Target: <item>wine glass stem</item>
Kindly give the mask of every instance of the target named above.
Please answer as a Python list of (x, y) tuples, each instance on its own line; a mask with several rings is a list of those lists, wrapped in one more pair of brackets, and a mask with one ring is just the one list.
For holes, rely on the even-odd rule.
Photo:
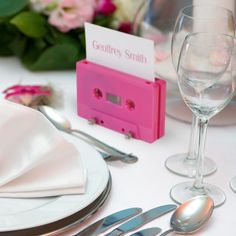
[(195, 188), (199, 189), (203, 189), (203, 173), (204, 163), (204, 159), (205, 153), (204, 155), (205, 146), (206, 132), (208, 123), (208, 119), (198, 119), (198, 130), (199, 128), (198, 137), (197, 154), (197, 166), (195, 180), (193, 186)]
[(199, 129), (198, 128), (198, 122), (199, 120), (197, 116), (193, 114), (192, 120), (191, 133), (190, 138), (189, 147), (186, 159), (188, 160), (192, 160), (192, 161), (196, 160), (196, 157), (197, 153), (196, 155), (197, 145), (197, 138)]

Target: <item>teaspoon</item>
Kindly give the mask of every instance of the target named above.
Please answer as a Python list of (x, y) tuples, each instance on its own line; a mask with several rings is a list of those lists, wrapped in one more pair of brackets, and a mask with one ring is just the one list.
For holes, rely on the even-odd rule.
[[(110, 160), (119, 160), (128, 163), (133, 163), (137, 161), (138, 159), (137, 157), (131, 154), (127, 154), (115, 148), (110, 146), (82, 131), (76, 129), (72, 129), (69, 120), (67, 119), (56, 111), (56, 110), (51, 107), (47, 106), (39, 106), (38, 109), (48, 120), (52, 122), (56, 128), (67, 133), (71, 134), (76, 133), (80, 135), (84, 138), (85, 138), (84, 141), (88, 142), (105, 151), (109, 153), (110, 154), (107, 158), (106, 156), (105, 159)], [(104, 157), (104, 153), (102, 153), (103, 158)]]
[(175, 232), (178, 234), (187, 234), (192, 233), (196, 231), (202, 227), (208, 220), (212, 214), (214, 206), (213, 200), (208, 196), (206, 195), (201, 195), (190, 199), (178, 207), (173, 214), (170, 220), (171, 229), (167, 230), (159, 236), (165, 236), (171, 232)]

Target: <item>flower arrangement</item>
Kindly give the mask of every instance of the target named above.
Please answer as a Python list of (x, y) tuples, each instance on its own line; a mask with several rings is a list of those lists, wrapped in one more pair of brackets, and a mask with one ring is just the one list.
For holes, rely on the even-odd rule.
[(141, 0), (57, 0), (0, 0), (0, 56), (16, 55), (29, 70), (56, 70), (71, 69), (75, 68), (75, 62), (85, 57), (85, 43), (84, 22), (91, 22), (95, 24), (123, 31), (128, 33), (131, 32), (131, 24), (133, 15), (137, 7)]

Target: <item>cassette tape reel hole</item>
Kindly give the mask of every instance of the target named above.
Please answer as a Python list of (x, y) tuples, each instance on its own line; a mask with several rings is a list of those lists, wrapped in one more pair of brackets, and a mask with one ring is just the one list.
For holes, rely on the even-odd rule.
[(93, 91), (95, 98), (100, 99), (103, 97), (103, 93), (102, 92), (99, 88), (95, 88)]
[(129, 99), (128, 100), (127, 99), (125, 103), (127, 108), (127, 109), (132, 111), (133, 110), (135, 109), (135, 105), (134, 101), (133, 101)]

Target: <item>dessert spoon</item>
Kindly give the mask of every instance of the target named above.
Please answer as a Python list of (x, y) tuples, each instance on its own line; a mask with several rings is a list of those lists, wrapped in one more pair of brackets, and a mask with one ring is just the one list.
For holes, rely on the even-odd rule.
[(165, 236), (169, 234), (171, 232), (175, 232), (178, 234), (187, 234), (192, 233), (200, 229), (208, 220), (212, 214), (214, 206), (213, 200), (208, 196), (206, 195), (201, 195), (190, 199), (178, 207), (173, 214), (170, 220), (171, 229), (167, 230), (159, 236)]
[(100, 152), (105, 159), (110, 161), (115, 160), (119, 160), (126, 163), (133, 163), (137, 161), (138, 159), (137, 157), (131, 154), (127, 154), (117, 149), (106, 144), (101, 141), (82, 131), (75, 129), (71, 129), (71, 124), (68, 119), (63, 116), (53, 108), (49, 106), (38, 106), (38, 110), (50, 121), (53, 123), (56, 128), (67, 133), (71, 134), (76, 133), (82, 136), (83, 140), (89, 143), (94, 145), (98, 148), (110, 154), (110, 155), (105, 156), (104, 153)]

